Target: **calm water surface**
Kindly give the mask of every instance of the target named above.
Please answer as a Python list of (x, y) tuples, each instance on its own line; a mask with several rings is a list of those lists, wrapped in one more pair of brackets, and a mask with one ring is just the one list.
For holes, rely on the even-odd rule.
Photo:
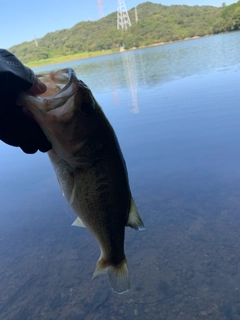
[(105, 274), (91, 281), (92, 273), (99, 255), (99, 248), (93, 236), (85, 229), (69, 227), (76, 217), (62, 196), (53, 171), (46, 154), (25, 155), (20, 150), (1, 144), (0, 174), (1, 197), (0, 222), (0, 319), (8, 320), (57, 319), (61, 320), (140, 319), (190, 320), (197, 319), (240, 319), (240, 149), (240, 32), (236, 32), (111, 55), (36, 69), (37, 72), (68, 67), (72, 67), (81, 79), (89, 85), (116, 131), (127, 163), (132, 192), (146, 227), (143, 233), (127, 228), (125, 244), (131, 279), (131, 291), (123, 295), (116, 295), (111, 291)]

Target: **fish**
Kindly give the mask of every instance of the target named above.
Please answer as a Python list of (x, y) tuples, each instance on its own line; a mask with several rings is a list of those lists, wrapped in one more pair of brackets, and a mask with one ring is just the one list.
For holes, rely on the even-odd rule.
[(129, 226), (137, 230), (144, 230), (144, 224), (139, 214), (131, 193), (126, 165), (114, 130), (89, 88), (83, 81), (78, 79), (73, 69), (67, 68), (37, 76), (46, 85), (48, 90), (43, 94), (38, 96), (32, 96), (26, 93), (21, 93), (19, 101), (26, 113), (31, 115), (41, 128), (52, 145), (52, 149), (47, 152), (56, 174), (62, 193), (77, 216), (72, 226), (86, 227), (95, 237), (99, 245), (101, 253), (92, 278), (104, 273), (107, 273), (113, 291), (120, 294), (126, 292), (130, 289), (129, 273), (124, 248), (125, 227)]

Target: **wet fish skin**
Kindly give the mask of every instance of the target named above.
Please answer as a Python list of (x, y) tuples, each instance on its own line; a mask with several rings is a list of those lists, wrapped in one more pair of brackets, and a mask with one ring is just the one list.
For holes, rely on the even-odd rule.
[[(81, 81), (77, 80), (72, 68), (45, 75), (41, 80), (47, 84), (51, 82), (50, 94), (55, 93), (49, 97), (33, 97), (22, 95), (21, 100), (22, 104), (31, 112), (54, 147), (48, 153), (63, 193), (78, 217), (72, 225), (84, 226), (91, 231), (98, 241), (101, 251), (101, 255), (97, 263), (93, 276), (94, 277), (102, 273), (107, 273), (114, 292), (121, 293), (128, 291), (130, 287), (126, 257), (124, 251), (124, 241), (125, 225), (131, 226), (136, 229), (143, 229), (144, 225), (138, 213), (131, 195), (126, 165), (113, 129), (88, 87)], [(68, 81), (66, 85), (62, 86), (65, 77)]]

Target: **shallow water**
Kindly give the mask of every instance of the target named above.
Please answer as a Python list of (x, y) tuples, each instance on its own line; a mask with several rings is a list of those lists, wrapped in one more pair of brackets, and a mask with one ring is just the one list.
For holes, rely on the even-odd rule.
[(127, 163), (132, 192), (146, 227), (145, 231), (139, 233), (127, 227), (125, 245), (131, 280), (131, 290), (122, 296), (111, 292), (106, 275), (100, 276), (91, 281), (92, 273), (99, 255), (99, 248), (93, 236), (85, 229), (70, 227), (75, 217), (62, 196), (48, 158), (46, 154), (25, 155), (20, 150), (1, 144), (0, 175), (1, 196), (0, 223), (0, 319), (14, 320), (41, 319), (85, 319), (162, 319), (173, 320), (214, 319), (223, 320), (240, 319), (240, 257), (239, 253), (240, 237), (240, 107), (240, 60), (240, 32), (236, 32), (111, 55), (36, 69), (36, 73), (55, 68), (72, 67), (81, 79), (89, 85), (116, 131)]

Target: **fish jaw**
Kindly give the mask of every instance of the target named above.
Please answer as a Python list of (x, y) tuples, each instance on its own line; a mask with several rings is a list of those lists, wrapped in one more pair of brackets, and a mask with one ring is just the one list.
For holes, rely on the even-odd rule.
[[(29, 111), (30, 111), (36, 121), (41, 125), (47, 121), (47, 116), (60, 117), (65, 114), (70, 110), (74, 108), (72, 96), (77, 92), (78, 86), (76, 76), (72, 69), (63, 69), (62, 72), (64, 72), (62, 78), (60, 78), (59, 71), (55, 73), (51, 72), (43, 76), (37, 76), (47, 85), (47, 91), (41, 95), (37, 96), (33, 96), (26, 93), (21, 93), (18, 99), (18, 104), (23, 106)], [(63, 80), (65, 79), (65, 84), (63, 83), (59, 84), (58, 82)], [(51, 88), (49, 89), (50, 84), (48, 83), (51, 79)]]

